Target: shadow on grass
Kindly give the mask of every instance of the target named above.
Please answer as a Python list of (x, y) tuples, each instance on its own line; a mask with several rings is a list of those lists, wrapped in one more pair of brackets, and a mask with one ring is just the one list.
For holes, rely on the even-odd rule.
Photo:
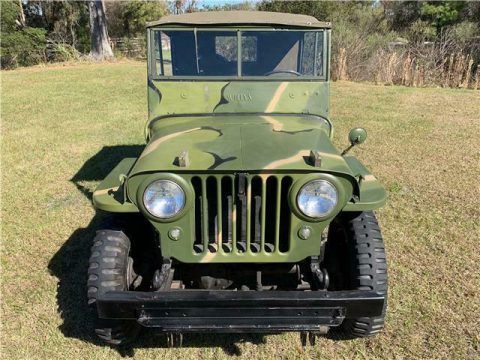
[(92, 191), (84, 186), (84, 182), (99, 181), (104, 179), (122, 159), (129, 157), (138, 157), (141, 153), (145, 145), (119, 145), (117, 146), (105, 146), (96, 154), (86, 161), (70, 181), (74, 183), (77, 188), (90, 200), (92, 199)]
[[(90, 249), (96, 232), (111, 221), (111, 215), (101, 212), (97, 212), (86, 228), (80, 228), (74, 231), (67, 240), (51, 259), (48, 266), (50, 273), (58, 278), (57, 299), (58, 309), (63, 321), (59, 328), (66, 337), (74, 338), (100, 346), (108, 346), (97, 338), (94, 331), (95, 321), (95, 315), (92, 309), (87, 305), (87, 280), (88, 260), (90, 256)], [(84, 164), (71, 180), (76, 186), (88, 199), (92, 199), (92, 191), (83, 185), (84, 182), (102, 180), (117, 164), (123, 157), (138, 157), (144, 147), (140, 145), (123, 145), (106, 147), (89, 159)], [(256, 344), (265, 343), (264, 335), (252, 334), (185, 334), (183, 343), (183, 347), (221, 347), (227, 355), (238, 356), (242, 354), (237, 343), (247, 341)], [(115, 347), (119, 354), (126, 357), (133, 356), (136, 348), (162, 348), (167, 347), (166, 338), (153, 330), (144, 329), (137, 340), (130, 346)]]

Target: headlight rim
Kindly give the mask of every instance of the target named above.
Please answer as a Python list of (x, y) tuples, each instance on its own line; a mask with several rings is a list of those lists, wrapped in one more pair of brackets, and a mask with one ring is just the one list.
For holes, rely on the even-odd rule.
[[(162, 173), (160, 174), (153, 174), (147, 177), (140, 185), (137, 190), (136, 198), (137, 206), (142, 213), (144, 215), (149, 219), (156, 222), (165, 223), (169, 223), (174, 222), (185, 216), (193, 205), (194, 196), (192, 187), (187, 180), (180, 176), (170, 173)], [(143, 201), (145, 192), (150, 184), (161, 180), (165, 180), (173, 182), (181, 188), (184, 194), (185, 198), (184, 206), (178, 213), (171, 217), (167, 218), (163, 218), (157, 217), (148, 211)]]
[[(163, 220), (168, 220), (176, 216), (183, 211), (184, 208), (186, 204), (186, 195), (185, 191), (182, 187), (182, 186), (177, 183), (176, 182), (169, 179), (157, 179), (152, 182), (146, 186), (143, 192), (142, 199), (143, 206), (144, 206), (146, 211), (151, 215), (156, 218)], [(173, 184), (179, 188), (183, 195), (183, 203), (180, 209), (175, 213), (171, 216), (165, 217), (160, 217), (154, 214), (148, 209), (146, 205), (145, 196), (149, 187), (158, 182), (167, 182)]]
[[(337, 207), (339, 200), (339, 192), (336, 186), (331, 182), (325, 179), (316, 179), (305, 182), (302, 186), (301, 186), (296, 195), (295, 198), (296, 205), (299, 211), (306, 217), (313, 220), (319, 220), (323, 219), (328, 218), (335, 209)], [(301, 208), (299, 202), (299, 198), (303, 189), (307, 187), (309, 185), (313, 183), (321, 183), (321, 182), (329, 184), (334, 190), (336, 194), (336, 202), (334, 206), (325, 214), (321, 216), (315, 217), (309, 215), (304, 212)]]
[[(289, 202), (292, 212), (300, 219), (307, 222), (321, 222), (330, 220), (338, 214), (345, 204), (347, 195), (345, 186), (341, 183), (340, 179), (333, 175), (325, 173), (317, 173), (315, 174), (310, 174), (296, 181), (291, 188), (289, 198)], [(337, 203), (329, 213), (325, 216), (317, 218), (310, 217), (302, 212), (298, 206), (297, 202), (297, 198), (302, 188), (309, 183), (318, 180), (324, 180), (330, 183), (337, 191)]]

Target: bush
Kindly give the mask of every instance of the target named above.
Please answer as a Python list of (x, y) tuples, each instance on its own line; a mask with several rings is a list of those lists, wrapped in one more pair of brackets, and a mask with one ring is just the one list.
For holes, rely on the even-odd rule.
[(1, 68), (13, 68), (19, 66), (25, 66), (34, 65), (45, 60), (45, 50), (46, 42), (45, 40), (46, 30), (38, 28), (26, 27), (21, 27), (17, 20), (20, 10), (18, 3), (9, 1), (1, 1), (0, 17), (1, 25), (1, 35), (0, 58)]
[(45, 39), (46, 30), (38, 28), (33, 28), (28, 27), (10, 32), (2, 32), (1, 46), (0, 50), (1, 68), (14, 68), (18, 66), (31, 66), (45, 61), (46, 37)]
[(46, 56), (48, 61), (55, 62), (76, 61), (80, 60), (81, 56), (80, 52), (73, 46), (69, 44), (62, 42), (57, 42), (52, 40), (48, 40), (46, 52)]

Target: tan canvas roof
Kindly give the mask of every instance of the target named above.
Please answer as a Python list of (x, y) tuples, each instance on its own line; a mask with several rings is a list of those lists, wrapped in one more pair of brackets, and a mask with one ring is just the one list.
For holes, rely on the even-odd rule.
[(175, 25), (196, 26), (223, 25), (229, 26), (234, 25), (275, 25), (291, 27), (326, 28), (330, 28), (331, 24), (328, 22), (321, 22), (312, 16), (273, 12), (251, 11), (208, 11), (206, 12), (198, 12), (164, 16), (160, 20), (147, 23), (147, 27)]

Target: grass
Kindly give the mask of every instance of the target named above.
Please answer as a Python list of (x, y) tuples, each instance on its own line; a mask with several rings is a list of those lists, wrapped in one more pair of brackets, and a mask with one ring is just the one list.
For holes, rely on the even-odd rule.
[(370, 132), (367, 142), (353, 151), (385, 185), (389, 193), (389, 202), (378, 213), (387, 246), (390, 276), (389, 305), (386, 330), (379, 336), (368, 340), (340, 341), (320, 339), (315, 347), (301, 348), (297, 335), (292, 333), (265, 336), (195, 335), (186, 337), (184, 349), (168, 350), (164, 339), (146, 330), (135, 348), (119, 350), (102, 345), (93, 335), (92, 320), (86, 305), (86, 267), (92, 236), (99, 221), (90, 203), (90, 191), (120, 157), (139, 151), (146, 117), (146, 90), (144, 63), (127, 62), (103, 65), (85, 64), (76, 66), (23, 69), (1, 73), (2, 165), (2, 303), (1, 357), (6, 359), (29, 358), (115, 358), (134, 355), (140, 359), (227, 358), (239, 355), (246, 358), (479, 358), (480, 273), (478, 269), (480, 230), (479, 198), (480, 152), (478, 141), (480, 126), (480, 92), (448, 89), (419, 89), (341, 82), (332, 84), (332, 115), (336, 129), (335, 142), (340, 148), (345, 146), (349, 128), (360, 124)]

